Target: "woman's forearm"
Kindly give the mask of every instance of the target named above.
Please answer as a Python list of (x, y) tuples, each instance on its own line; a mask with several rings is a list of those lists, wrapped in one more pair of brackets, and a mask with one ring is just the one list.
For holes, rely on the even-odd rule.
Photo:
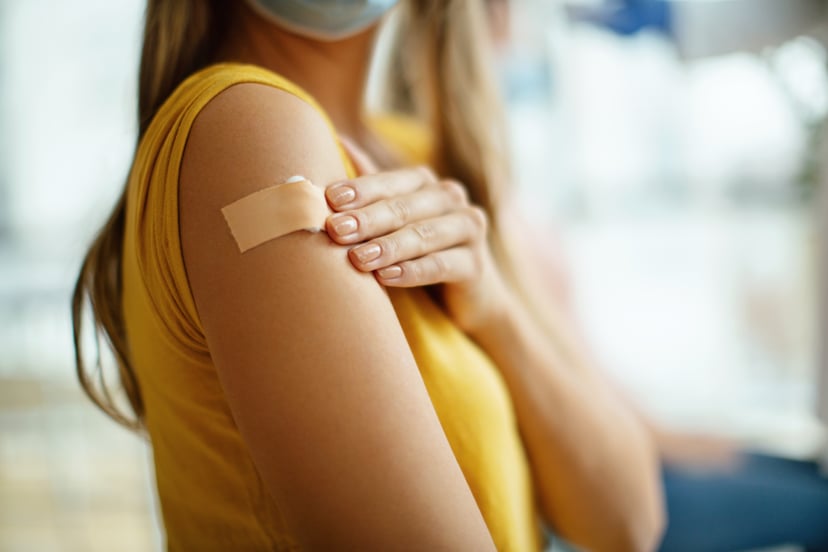
[(570, 369), (571, 358), (563, 353), (565, 347), (552, 342), (517, 301), (510, 301), (508, 308), (474, 333), (473, 337), (498, 365), (512, 395), (519, 425), (532, 464), (541, 506), (544, 514), (562, 536), (590, 550), (648, 550), (656, 546), (663, 524), (662, 502), (657, 454), (646, 429), (636, 417), (601, 380), (588, 371)]

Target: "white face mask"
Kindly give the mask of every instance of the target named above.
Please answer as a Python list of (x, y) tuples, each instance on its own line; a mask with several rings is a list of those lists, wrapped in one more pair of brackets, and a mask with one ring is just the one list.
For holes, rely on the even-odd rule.
[(359, 33), (378, 21), (399, 0), (247, 0), (249, 5), (261, 16), (297, 34), (325, 41), (336, 41)]

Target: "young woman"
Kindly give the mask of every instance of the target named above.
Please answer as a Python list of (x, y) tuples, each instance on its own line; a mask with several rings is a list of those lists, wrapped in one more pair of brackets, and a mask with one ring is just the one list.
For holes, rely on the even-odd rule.
[[(149, 0), (140, 79), (140, 141), (124, 195), (85, 259), (73, 301), (78, 369), (82, 385), (98, 405), (126, 426), (145, 431), (152, 442), (158, 490), (169, 549), (503, 550), (524, 551), (541, 549), (540, 519), (575, 544), (591, 550), (649, 550), (657, 544), (663, 522), (658, 460), (645, 428), (602, 381), (582, 365), (564, 324), (533, 307), (533, 283), (520, 264), (504, 208), (506, 175), (499, 107), (489, 77), (481, 0), (247, 0)], [(392, 9), (400, 10), (395, 61), (386, 73), (393, 107), (408, 114), (371, 119), (363, 113), (364, 88), (379, 22)], [(82, 305), (90, 297), (97, 323), (115, 349), (131, 412), (124, 412), (86, 362), (81, 347)], [(319, 223), (327, 232), (290, 231), (318, 209), (313, 189), (337, 212)], [(383, 171), (357, 178), (354, 162), (370, 156)], [(305, 185), (301, 199), (279, 188), (298, 174)], [(241, 231), (270, 237), (241, 249)], [(247, 210), (231, 221), (226, 208), (241, 201)], [(252, 216), (260, 208), (274, 209), (272, 218)]]

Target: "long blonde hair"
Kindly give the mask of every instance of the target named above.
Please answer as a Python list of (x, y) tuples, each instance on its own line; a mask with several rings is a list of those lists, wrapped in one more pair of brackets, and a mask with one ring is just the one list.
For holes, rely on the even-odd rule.
[[(482, 0), (403, 0), (401, 24), (392, 59), (406, 59), (406, 64), (392, 63), (387, 76), (394, 107), (407, 106), (432, 129), (435, 147), (434, 169), (443, 176), (455, 178), (467, 186), (471, 200), (485, 209), (492, 224), (492, 244), (499, 258), (507, 254), (498, 233), (499, 207), (503, 202), (508, 174), (504, 119), (486, 53), (486, 25)], [(85, 256), (72, 298), (73, 327), (77, 373), (81, 385), (92, 401), (114, 420), (131, 429), (143, 429), (144, 408), (136, 376), (131, 364), (121, 300), (121, 260), (123, 247), (126, 198), (123, 194)], [(211, 62), (224, 35), (230, 11), (229, 0), (148, 0), (139, 81), (139, 129), (142, 137), (161, 104), (186, 77)], [(87, 297), (92, 307), (96, 344), (102, 336), (111, 346), (118, 364), (119, 383), (128, 400), (131, 413), (119, 405), (105, 380), (99, 353), (93, 366), (87, 363), (82, 342), (84, 305)]]

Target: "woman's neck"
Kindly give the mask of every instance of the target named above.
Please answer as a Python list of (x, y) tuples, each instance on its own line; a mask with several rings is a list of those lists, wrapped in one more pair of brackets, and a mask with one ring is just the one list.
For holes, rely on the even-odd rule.
[(368, 132), (362, 120), (364, 90), (373, 48), (375, 28), (346, 39), (330, 43), (313, 40), (289, 33), (262, 19), (241, 3), (241, 7), (217, 56), (219, 60), (251, 63), (271, 70), (290, 79), (312, 95), (328, 113), (338, 131), (359, 142)]

